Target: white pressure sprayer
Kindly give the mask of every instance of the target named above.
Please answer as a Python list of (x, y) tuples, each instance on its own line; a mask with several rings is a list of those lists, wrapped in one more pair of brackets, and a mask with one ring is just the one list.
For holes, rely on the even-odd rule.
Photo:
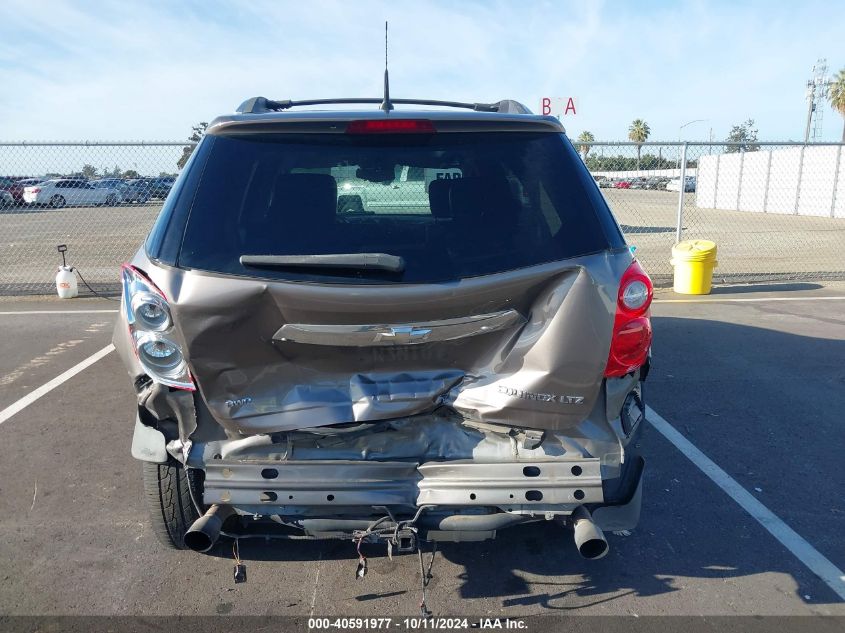
[(56, 287), (58, 295), (61, 299), (75, 298), (78, 294), (78, 287), (77, 280), (72, 267), (66, 264), (65, 253), (67, 250), (67, 246), (63, 244), (56, 247), (62, 256), (63, 263), (58, 269), (56, 277)]

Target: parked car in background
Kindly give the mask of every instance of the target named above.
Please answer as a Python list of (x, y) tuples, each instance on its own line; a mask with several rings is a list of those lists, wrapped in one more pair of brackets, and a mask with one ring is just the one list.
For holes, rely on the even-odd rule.
[(21, 196), (23, 191), (26, 186), (30, 186), (38, 184), (48, 179), (46, 178), (27, 178), (16, 181), (16, 185), (21, 187)]
[(601, 188), (607, 188), (612, 187), (613, 183), (612, 179), (605, 177), (599, 177), (597, 181), (597, 185)]
[(613, 187), (623, 189), (630, 189), (631, 185), (630, 179), (619, 179), (614, 182)]
[[(686, 176), (684, 184), (684, 192), (694, 192), (696, 189), (696, 178), (693, 176)], [(667, 191), (680, 191), (681, 187), (681, 178), (674, 178), (667, 183), (666, 188)]]
[(117, 178), (102, 178), (88, 181), (96, 187), (103, 187), (116, 189), (120, 189), (124, 185), (124, 180)]
[(175, 178), (171, 177), (150, 178), (149, 185), (149, 193), (151, 198), (159, 198), (163, 199), (166, 198), (175, 182)]
[(126, 188), (125, 182), (121, 179), (115, 178), (105, 178), (103, 179), (95, 180), (90, 182), (95, 188), (108, 190), (116, 196), (116, 201), (112, 204), (119, 204), (124, 201), (124, 192)]
[(393, 179), (381, 182), (370, 181), (358, 177), (356, 169), (343, 166), (331, 169), (331, 175), (337, 180), (338, 190), (338, 213), (373, 213), (385, 209), (401, 209), (413, 212), (425, 212), (429, 209), (428, 194), (430, 185), (434, 180), (453, 179), (463, 177), (460, 169), (440, 168), (428, 168), (413, 166), (398, 166), (394, 168)]
[(0, 177), (0, 206), (5, 208), (11, 206), (15, 203), (15, 199), (11, 191), (11, 187), (14, 187), (15, 179), (7, 177)]
[(121, 193), (124, 202), (144, 204), (148, 202), (150, 198), (149, 188), (143, 179), (133, 179), (123, 182), (124, 187)]
[(42, 180), (38, 178), (25, 178), (23, 179), (11, 177), (2, 177), (0, 180), (0, 190), (8, 191), (12, 196), (15, 204), (24, 204), (23, 195), (23, 191), (25, 186), (36, 184)]
[(113, 206), (119, 203), (121, 199), (118, 191), (110, 186), (100, 187), (83, 179), (53, 179), (38, 184), (25, 187), (23, 197), (25, 202), (30, 205), (49, 206), (56, 208), (78, 205), (106, 205)]
[(644, 188), (650, 190), (661, 190), (665, 189), (666, 185), (671, 179), (667, 177), (661, 177), (651, 177), (647, 178)]
[(635, 177), (630, 180), (630, 189), (646, 189), (646, 177)]

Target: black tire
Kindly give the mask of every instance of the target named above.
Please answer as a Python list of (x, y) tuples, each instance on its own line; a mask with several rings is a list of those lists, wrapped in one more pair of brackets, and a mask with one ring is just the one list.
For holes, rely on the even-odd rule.
[(109, 194), (107, 197), (105, 202), (106, 206), (116, 206), (117, 202), (117, 197), (113, 194)]
[(195, 492), (197, 488), (194, 470), (187, 471), (180, 465), (174, 462), (162, 464), (143, 462), (143, 477), (145, 498), (153, 530), (161, 543), (167, 547), (182, 550), (187, 548), (184, 543), (184, 535), (193, 522), (199, 518), (199, 514), (193, 504), (188, 486), (193, 484)]
[(58, 195), (54, 195), (50, 200), (50, 206), (54, 208), (61, 208), (65, 206), (66, 202), (62, 196)]

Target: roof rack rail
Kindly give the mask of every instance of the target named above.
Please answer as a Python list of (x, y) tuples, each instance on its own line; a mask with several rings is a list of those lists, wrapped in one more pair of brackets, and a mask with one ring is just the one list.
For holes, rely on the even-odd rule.
[[(317, 105), (350, 104), (379, 104), (383, 103), (383, 98), (345, 98), (298, 100), (271, 100), (264, 97), (253, 97), (243, 102), (237, 109), (237, 113), (248, 114), (254, 114), (285, 110), (295, 107)], [(482, 112), (491, 112), (525, 114), (533, 114), (525, 105), (513, 100), (504, 100), (494, 103), (466, 103), (462, 102), (419, 99), (392, 99), (391, 102), (396, 104), (436, 106), (462, 108)]]

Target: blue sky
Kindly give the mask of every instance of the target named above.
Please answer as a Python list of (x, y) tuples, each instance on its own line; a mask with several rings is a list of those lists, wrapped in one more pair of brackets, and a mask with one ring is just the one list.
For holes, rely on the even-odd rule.
[[(845, 67), (845, 2), (751, 1), (526, 2), (324, 1), (175, 2), (3, 0), (0, 4), (0, 140), (168, 140), (186, 138), (193, 123), (232, 111), (246, 97), (300, 98), (335, 96), (377, 96), (381, 93), (384, 19), (390, 20), (392, 96), (488, 101), (514, 97), (537, 111), (542, 96), (576, 96), (578, 116), (563, 119), (570, 137), (587, 128), (604, 141), (624, 138), (632, 118), (644, 118), (651, 126), (653, 140), (678, 140), (680, 125), (694, 119), (708, 119), (683, 130), (688, 140), (724, 139), (732, 124), (755, 118), (762, 140), (801, 140), (806, 115), (805, 84), (816, 58), (827, 57), (832, 71)], [(825, 140), (840, 140), (843, 117), (824, 106)]]

